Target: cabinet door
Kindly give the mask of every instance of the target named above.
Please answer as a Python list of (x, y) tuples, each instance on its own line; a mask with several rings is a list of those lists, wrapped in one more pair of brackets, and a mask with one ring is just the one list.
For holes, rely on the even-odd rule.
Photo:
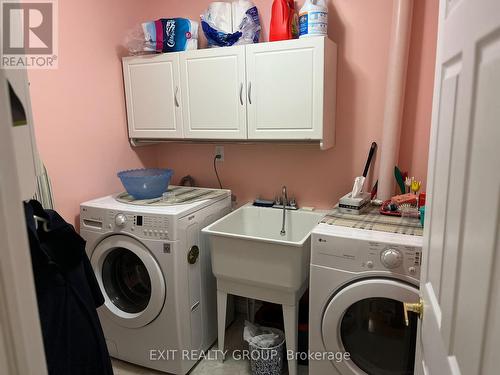
[(188, 138), (223, 139), (247, 139), (246, 123), (245, 80), (245, 51), (244, 46), (232, 47), (190, 51), (180, 54), (183, 112), (184, 136)]
[(317, 140), (322, 138), (323, 128), (323, 90), (324, 68), (324, 38), (315, 37), (305, 39), (259, 44), (247, 45), (246, 54), (248, 97), (248, 139)]
[(123, 58), (123, 67), (126, 97), (129, 137), (134, 138), (172, 138), (177, 139), (183, 137), (182, 128), (182, 114), (180, 106), (180, 92), (179, 58), (177, 53), (148, 56), (128, 58)]

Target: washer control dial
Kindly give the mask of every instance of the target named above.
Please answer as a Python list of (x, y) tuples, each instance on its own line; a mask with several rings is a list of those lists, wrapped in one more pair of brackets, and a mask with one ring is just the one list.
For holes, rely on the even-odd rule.
[(125, 215), (120, 213), (121, 214), (116, 215), (115, 220), (115, 224), (120, 227), (122, 227), (126, 225), (127, 219)]
[(402, 253), (399, 250), (391, 248), (388, 248), (383, 251), (381, 255), (381, 261), (383, 265), (387, 268), (392, 269), (399, 267), (402, 263), (403, 259)]

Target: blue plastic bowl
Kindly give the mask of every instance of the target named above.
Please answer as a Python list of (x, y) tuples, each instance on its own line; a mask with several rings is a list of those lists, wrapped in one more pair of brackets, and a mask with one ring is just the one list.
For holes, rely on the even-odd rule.
[(127, 192), (136, 199), (150, 199), (160, 197), (163, 193), (167, 191), (170, 180), (174, 172), (172, 169), (157, 169), (150, 168), (146, 169), (138, 169), (122, 171), (117, 174)]

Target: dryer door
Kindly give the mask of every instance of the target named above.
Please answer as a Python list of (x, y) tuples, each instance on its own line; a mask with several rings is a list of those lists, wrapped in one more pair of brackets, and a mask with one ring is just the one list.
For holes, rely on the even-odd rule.
[(102, 309), (110, 319), (125, 327), (134, 328), (145, 326), (157, 317), (165, 303), (166, 287), (162, 272), (157, 262), (150, 251), (139, 241), (131, 237), (123, 235), (112, 235), (99, 243), (92, 253), (91, 263), (102, 292), (105, 298), (105, 305)]
[(413, 301), (418, 303), (419, 293), (417, 287), (392, 279), (362, 279), (346, 286), (333, 295), (324, 312), (322, 323), (322, 338), (327, 352), (350, 352), (350, 360), (338, 361), (332, 361), (332, 365), (336, 367), (342, 375), (355, 374), (385, 375), (394, 374), (402, 375), (407, 374), (413, 374), (417, 328), (417, 319), (415, 314), (409, 314), (410, 322), (406, 327), (403, 310), (403, 302)]

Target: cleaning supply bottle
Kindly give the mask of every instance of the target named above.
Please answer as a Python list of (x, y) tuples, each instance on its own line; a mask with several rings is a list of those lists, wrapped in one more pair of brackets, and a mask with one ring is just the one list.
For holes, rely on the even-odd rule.
[(325, 0), (306, 0), (299, 13), (300, 33), (300, 38), (312, 36), (327, 36), (328, 20), (328, 9)]
[(274, 0), (272, 7), (271, 21), (270, 26), (269, 41), (275, 41), (292, 39), (291, 15), (290, 2), (289, 0)]
[(295, 2), (294, 0), (289, 0), (290, 20), (291, 18), (290, 24), (291, 30), (291, 34), (293, 39), (299, 38), (299, 20), (298, 15), (296, 11)]

